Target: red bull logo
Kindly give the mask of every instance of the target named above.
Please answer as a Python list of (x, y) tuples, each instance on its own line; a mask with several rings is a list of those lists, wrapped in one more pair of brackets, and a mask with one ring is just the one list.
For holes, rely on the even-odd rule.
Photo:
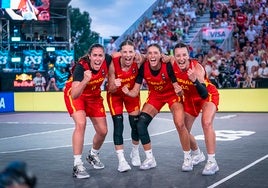
[(23, 73), (24, 74), (16, 75), (14, 82), (14, 87), (34, 87), (32, 75), (27, 74)]

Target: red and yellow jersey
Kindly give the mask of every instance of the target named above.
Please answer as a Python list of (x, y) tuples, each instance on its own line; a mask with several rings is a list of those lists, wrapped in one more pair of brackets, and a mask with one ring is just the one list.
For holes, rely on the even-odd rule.
[[(92, 71), (92, 77), (83, 91), (82, 95), (85, 96), (96, 97), (101, 95), (101, 86), (106, 77), (108, 73), (108, 66), (106, 60), (104, 60), (99, 71)], [(82, 59), (77, 63), (80, 64), (76, 66), (82, 65), (81, 66), (83, 67), (84, 71), (89, 70), (90, 70), (89, 64), (86, 60)], [(66, 83), (65, 88), (65, 92), (70, 92), (71, 87), (73, 80), (73, 76), (71, 76)]]
[[(217, 89), (215, 85), (212, 84), (209, 80), (205, 74), (205, 77), (204, 82), (206, 86), (208, 92), (208, 96), (206, 99), (202, 99), (197, 90), (196, 87), (188, 77), (187, 72), (188, 71), (181, 71), (176, 62), (175, 64), (174, 62), (173, 67), (174, 73), (178, 83), (182, 88), (184, 93), (184, 100), (183, 104), (184, 108), (184, 111), (196, 117), (197, 117), (200, 112), (202, 108), (204, 103), (209, 102), (210, 102), (214, 103), (216, 107), (218, 107), (219, 101), (219, 94)], [(192, 68), (192, 63), (194, 67), (198, 64), (198, 60), (190, 60), (190, 68)]]
[[(177, 79), (178, 84), (182, 87), (185, 97), (195, 97), (199, 96), (201, 98), (199, 95), (195, 85), (194, 85), (192, 81), (188, 78), (187, 71), (181, 71), (177, 63), (174, 63), (173, 66), (173, 68), (175, 76)], [(190, 62), (189, 64), (191, 69), (193, 64), (194, 67), (195, 66), (199, 63), (198, 62), (197, 60), (190, 60)], [(204, 82), (207, 88), (208, 88), (209, 85), (213, 85), (214, 86), (205, 75), (205, 80)]]
[(144, 64), (144, 73), (143, 77), (145, 80), (148, 86), (149, 93), (149, 97), (151, 95), (163, 97), (170, 95), (170, 93), (175, 93), (170, 76), (168, 75), (167, 64), (168, 63), (163, 63), (162, 62), (161, 67), (157, 75), (153, 75), (150, 69), (150, 65), (149, 61), (146, 61)]
[(115, 57), (117, 58), (113, 58), (113, 60), (115, 71), (115, 78), (120, 78), (121, 80), (121, 87), (117, 88), (117, 91), (112, 95), (124, 95), (124, 93), (122, 91), (122, 87), (126, 85), (127, 85), (129, 89), (132, 89), (135, 83), (137, 75), (138, 75), (138, 66), (136, 62), (133, 62), (130, 68), (126, 71), (122, 70), (122, 68), (120, 62), (120, 58), (122, 57)]

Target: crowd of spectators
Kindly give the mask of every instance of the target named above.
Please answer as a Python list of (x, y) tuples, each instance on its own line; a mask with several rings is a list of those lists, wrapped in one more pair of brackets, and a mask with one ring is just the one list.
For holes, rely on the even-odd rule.
[(165, 0), (164, 3), (159, 5), (153, 12), (152, 17), (145, 20), (139, 26), (133, 35), (127, 37), (135, 43), (138, 52), (145, 53), (148, 45), (152, 43), (158, 43), (162, 48), (164, 54), (171, 54), (174, 44), (183, 40), (188, 37), (189, 29), (195, 26), (197, 17), (202, 16), (208, 11), (210, 15), (210, 22), (204, 24), (204, 27), (218, 28), (233, 27), (233, 43), (234, 49), (227, 51), (219, 48), (216, 41), (208, 41), (210, 47), (206, 52), (203, 48), (196, 49), (190, 53), (193, 58), (198, 58), (205, 68), (208, 76), (218, 88), (248, 88), (261, 87), (261, 80), (268, 79), (268, 17), (268, 2), (265, 0), (230, 0), (228, 3), (217, 0)]

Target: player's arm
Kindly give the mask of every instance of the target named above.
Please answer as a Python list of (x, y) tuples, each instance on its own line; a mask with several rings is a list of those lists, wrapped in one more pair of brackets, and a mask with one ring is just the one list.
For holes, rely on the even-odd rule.
[(121, 81), (120, 79), (116, 79), (115, 72), (114, 64), (112, 61), (109, 67), (108, 80), (108, 92), (112, 93), (116, 92), (117, 88), (121, 86)]
[(140, 67), (146, 60), (147, 56), (145, 54), (141, 54), (136, 52), (135, 57), (134, 59), (137, 64), (138, 64), (138, 68), (140, 68)]
[(171, 80), (176, 94), (180, 96), (184, 95), (183, 94), (183, 92), (182, 88), (178, 83), (174, 72), (172, 66), (170, 62), (168, 63), (167, 64), (167, 68), (168, 74)]
[(171, 62), (172, 58), (172, 56), (164, 54), (163, 52), (161, 55), (161, 58), (163, 63), (167, 63)]
[(85, 88), (86, 87), (89, 80), (91, 79), (92, 75), (91, 71), (89, 70), (84, 71), (84, 68), (81, 66), (76, 66), (74, 71), (73, 78), (74, 76), (74, 81), (72, 82), (71, 97), (74, 99), (78, 98), (83, 92)]
[(192, 81), (196, 88), (198, 92), (201, 97), (201, 98), (206, 99), (208, 96), (208, 92), (206, 86), (204, 82), (205, 75), (205, 71), (203, 67), (198, 63), (195, 67), (192, 64), (192, 69), (189, 69), (187, 72), (189, 79)]
[(138, 96), (138, 95), (140, 92), (141, 85), (143, 80), (144, 68), (143, 68), (144, 66), (142, 65), (139, 70), (139, 72), (136, 79), (136, 82), (133, 88), (130, 91), (129, 88), (126, 86), (128, 85), (126, 85), (122, 87), (122, 91), (127, 95), (131, 97), (135, 97)]
[(129, 89), (125, 84), (122, 88), (122, 91), (127, 95), (131, 97), (135, 97), (138, 96), (139, 92), (140, 92), (141, 84), (137, 83), (136, 82), (134, 86), (130, 91)]

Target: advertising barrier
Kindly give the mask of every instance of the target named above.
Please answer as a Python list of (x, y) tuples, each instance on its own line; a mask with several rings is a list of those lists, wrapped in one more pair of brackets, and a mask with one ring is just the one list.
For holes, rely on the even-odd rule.
[(9, 92), (3, 93), (5, 92), (1, 93), (0, 91), (0, 113), (5, 112), (14, 112), (14, 93)]
[[(47, 112), (55, 111), (58, 112), (67, 112), (66, 109), (63, 96), (63, 92), (15, 92), (13, 98), (13, 93), (0, 93), (1, 104), (1, 112), (8, 112), (12, 111), (19, 112)], [(220, 97), (220, 102), (218, 108), (220, 112), (268, 112), (268, 100), (265, 99), (268, 95), (268, 89), (219, 89)], [(142, 105), (146, 101), (148, 90), (142, 90), (140, 95)], [(106, 92), (101, 92), (104, 99), (104, 103), (106, 111), (109, 109), (106, 100)], [(171, 112), (166, 104), (161, 110), (161, 112)]]

